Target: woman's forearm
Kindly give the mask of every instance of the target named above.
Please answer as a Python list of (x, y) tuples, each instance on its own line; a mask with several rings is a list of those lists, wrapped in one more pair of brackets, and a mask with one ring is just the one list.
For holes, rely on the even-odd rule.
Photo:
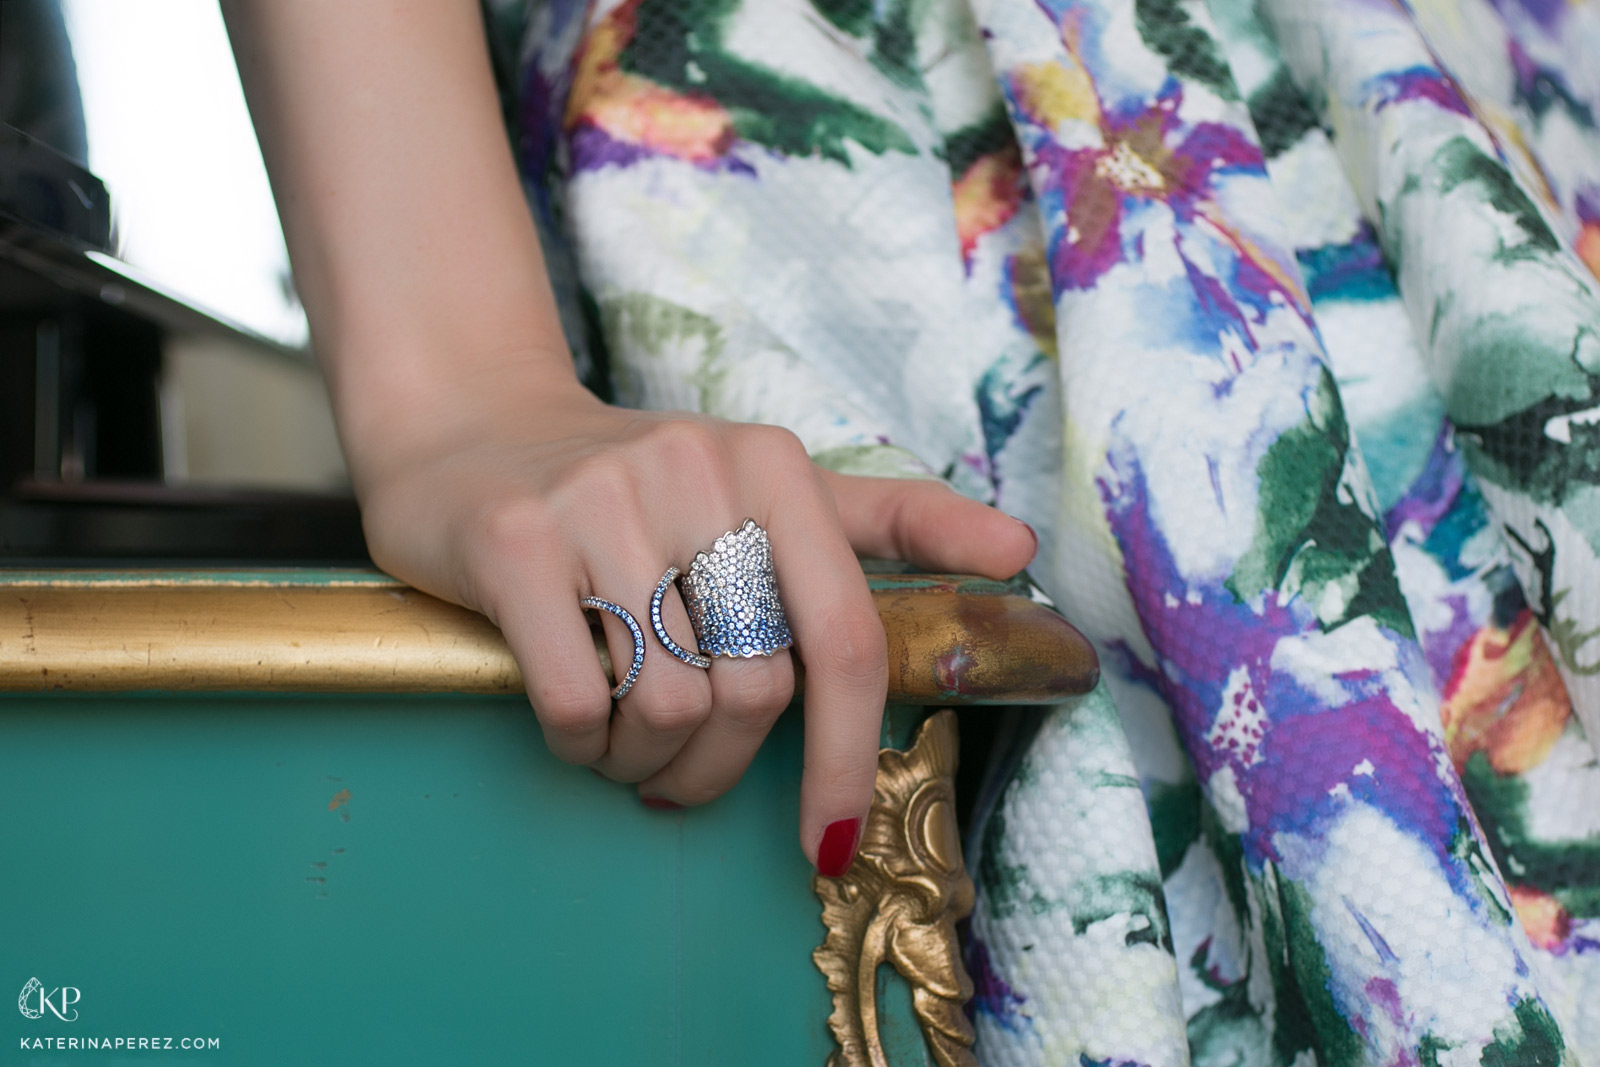
[(503, 397), (570, 388), (575, 382), (531, 217), (522, 194), (497, 104), (478, 6), (471, 0), (224, 0), (222, 5), (282, 217), (295, 273), (354, 467), (371, 441), (458, 393), (492, 391)]
[[(484, 612), (505, 634), (552, 752), (636, 787), (651, 804), (703, 803), (733, 786), (794, 690), (792, 653), (784, 649), (711, 667), (655, 652), (634, 687), (614, 696), (595, 655), (581, 606), (593, 596), (684, 635), (692, 623), (681, 597), (660, 576), (750, 519), (770, 530), (772, 581), (783, 585), (788, 626), (807, 669), (801, 844), (831, 877), (847, 866), (873, 793), (888, 662), (884, 634), (853, 550), (906, 555), (928, 569), (1011, 576), (1033, 555), (1035, 540), (1023, 525), (932, 482), (847, 478), (819, 470), (790, 431), (684, 413), (631, 411), (605, 405), (576, 383), (533, 226), (502, 129), (476, 0), (223, 0), (325, 374), (328, 378), (374, 562), (415, 587)], [(604, 616), (613, 664), (643, 653), (618, 614)]]

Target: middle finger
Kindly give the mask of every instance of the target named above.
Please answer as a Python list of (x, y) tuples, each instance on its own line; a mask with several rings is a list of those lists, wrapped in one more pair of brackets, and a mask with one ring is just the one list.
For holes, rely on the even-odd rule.
[[(591, 766), (607, 777), (620, 782), (639, 782), (668, 764), (711, 713), (714, 693), (704, 670), (674, 659), (657, 641), (651, 626), (649, 606), (651, 595), (667, 565), (640, 559), (633, 566), (605, 566), (605, 586), (627, 598), (620, 601), (633, 611), (641, 627), (647, 650), (645, 662), (634, 688), (619, 701), (612, 718), (606, 754)], [(662, 603), (663, 618), (671, 634), (690, 635), (688, 617), (675, 590), (670, 588)], [(632, 638), (619, 621), (606, 616), (609, 645), (627, 650)]]
[(680, 804), (703, 804), (735, 786), (795, 692), (792, 654), (781, 649), (769, 657), (750, 659), (717, 658), (710, 669), (713, 703), (713, 713), (660, 772), (640, 784), (641, 797), (667, 799)]

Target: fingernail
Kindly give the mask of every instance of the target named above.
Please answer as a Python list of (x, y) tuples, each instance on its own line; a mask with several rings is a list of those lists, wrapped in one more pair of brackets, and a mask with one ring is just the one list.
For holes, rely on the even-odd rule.
[(856, 854), (861, 830), (861, 818), (851, 818), (834, 821), (827, 826), (818, 847), (817, 866), (819, 873), (827, 877), (840, 877), (848, 871)]
[(1037, 555), (1039, 544), (1039, 539), (1037, 533), (1031, 525), (1019, 519), (1017, 521), (1023, 525), (1033, 542), (1033, 556)]
[(608, 780), (605, 775), (596, 768), (590, 765), (587, 769), (595, 776), (604, 780)]
[(640, 802), (649, 809), (661, 811), (675, 811), (683, 809), (683, 805), (665, 798), (645, 796), (640, 798)]

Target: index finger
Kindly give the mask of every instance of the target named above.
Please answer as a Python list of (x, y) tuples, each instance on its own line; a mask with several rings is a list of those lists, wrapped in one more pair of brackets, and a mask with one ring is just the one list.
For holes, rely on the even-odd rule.
[(778, 587), (795, 641), (795, 651), (806, 668), (804, 749), (800, 825), (801, 845), (822, 875), (842, 876), (853, 858), (873, 795), (882, 717), (888, 681), (886, 637), (859, 563), (843, 531), (831, 493), (813, 471), (809, 478), (796, 479), (782, 505), (769, 515), (768, 530)]

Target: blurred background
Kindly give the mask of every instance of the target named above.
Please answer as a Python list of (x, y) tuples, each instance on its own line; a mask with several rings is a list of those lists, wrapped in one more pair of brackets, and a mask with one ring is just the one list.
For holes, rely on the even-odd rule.
[(328, 402), (307, 346), (307, 324), (292, 283), (281, 231), (216, 0), (6, 0), (0, 4), (0, 558), (364, 558)]

